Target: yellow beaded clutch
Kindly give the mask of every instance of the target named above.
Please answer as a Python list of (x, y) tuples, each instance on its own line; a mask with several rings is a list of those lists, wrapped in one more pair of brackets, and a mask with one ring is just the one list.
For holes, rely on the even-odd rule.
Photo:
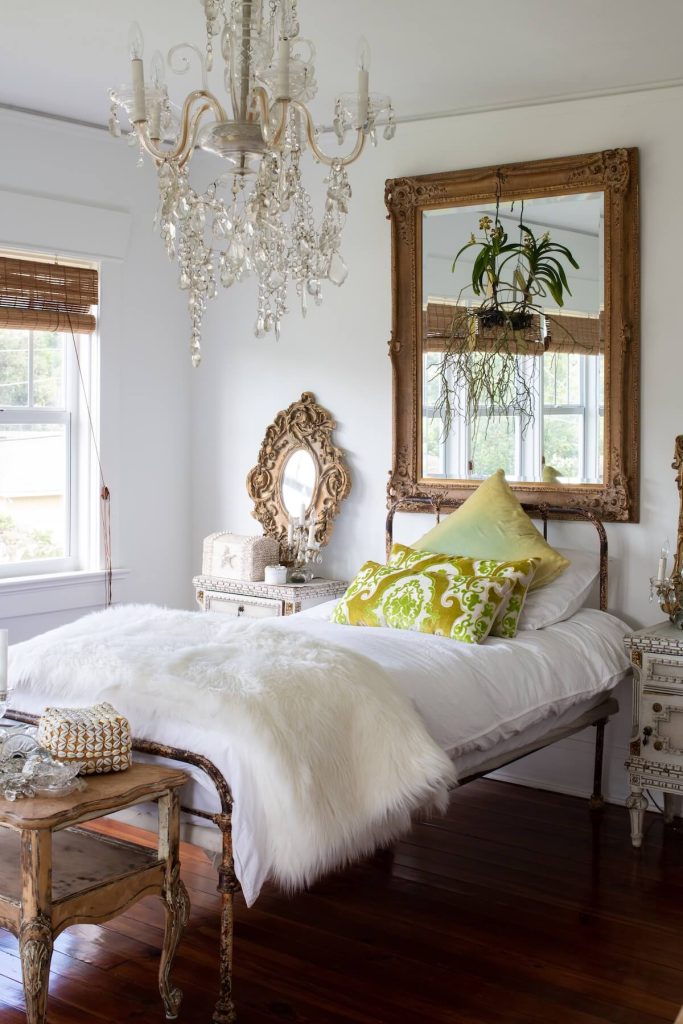
[(91, 707), (73, 708), (47, 707), (40, 719), (38, 731), (38, 742), (49, 751), (54, 759), (64, 762), (82, 762), (84, 766), (79, 774), (101, 774), (126, 770), (132, 763), (132, 743), (129, 721), (117, 712), (111, 704), (105, 702)]

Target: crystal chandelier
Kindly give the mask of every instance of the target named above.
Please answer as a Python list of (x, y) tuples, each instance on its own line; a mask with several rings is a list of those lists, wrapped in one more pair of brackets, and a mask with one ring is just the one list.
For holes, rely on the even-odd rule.
[[(296, 0), (202, 0), (206, 25), (206, 50), (185, 42), (171, 48), (165, 61), (157, 50), (152, 59), (149, 80), (144, 75), (142, 34), (134, 24), (129, 37), (132, 84), (110, 90), (111, 112), (109, 127), (113, 136), (121, 136), (119, 112), (123, 110), (130, 124), (129, 141), (151, 156), (157, 166), (160, 200), (155, 220), (170, 259), (178, 262), (178, 287), (187, 291), (192, 324), (191, 353), (193, 365), (199, 365), (202, 320), (208, 299), (217, 296), (218, 284), (228, 287), (252, 274), (256, 277), (258, 294), (255, 334), (259, 338), (273, 331), (278, 339), (283, 315), (288, 311), (288, 285), (293, 284), (304, 316), (309, 300), (320, 304), (324, 280), (341, 286), (348, 272), (338, 248), (351, 194), (346, 167), (359, 157), (369, 136), (375, 144), (377, 118), (384, 114), (386, 140), (396, 132), (390, 98), (369, 92), (369, 51), (364, 39), (359, 46), (357, 92), (337, 96), (332, 127), (342, 154), (330, 156), (319, 147), (319, 134), (307, 105), (316, 94), (313, 43), (299, 36)], [(316, 161), (327, 166), (325, 203), (320, 223), (316, 225), (312, 202), (302, 180), (302, 155), (308, 147)], [(165, 63), (175, 75), (188, 72), (192, 54), (197, 56), (202, 85), (188, 94), (181, 109), (171, 104), (165, 79)], [(217, 39), (223, 62), (223, 82), (232, 110), (232, 118), (209, 84)], [(207, 184), (190, 183), (189, 160), (202, 151), (222, 158), (218, 177), (203, 157), (195, 161)], [(352, 145), (344, 146), (350, 132)]]

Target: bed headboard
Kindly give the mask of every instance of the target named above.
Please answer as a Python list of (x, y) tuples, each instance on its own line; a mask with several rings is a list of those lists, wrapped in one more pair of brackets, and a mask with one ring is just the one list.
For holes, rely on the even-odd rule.
[[(601, 520), (591, 510), (579, 508), (566, 509), (545, 504), (522, 504), (522, 508), (532, 519), (540, 519), (543, 523), (543, 536), (547, 539), (549, 520), (574, 521), (578, 519), (591, 523), (597, 532), (599, 539), (599, 601), (600, 609), (606, 612), (608, 597), (608, 543), (605, 528)], [(450, 512), (461, 506), (466, 499), (449, 501), (436, 496), (421, 494), (398, 499), (389, 508), (386, 521), (386, 553), (388, 558), (393, 540), (393, 528), (394, 518), (397, 511), (418, 511), (432, 512), (439, 523), (443, 511)]]

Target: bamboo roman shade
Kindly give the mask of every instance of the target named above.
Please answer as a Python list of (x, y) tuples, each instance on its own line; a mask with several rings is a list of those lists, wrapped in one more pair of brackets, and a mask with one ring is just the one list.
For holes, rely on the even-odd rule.
[(0, 257), (0, 328), (29, 329), (91, 333), (96, 330), (96, 317), (93, 307), (98, 306), (98, 272), (94, 269), (6, 257)]
[[(555, 311), (546, 317), (547, 350), (551, 352), (596, 355), (604, 353), (604, 313), (596, 316)], [(459, 325), (464, 333), (467, 325), (465, 316), (466, 308), (449, 303), (429, 302), (423, 314), (423, 351), (445, 351), (447, 339), (451, 336), (455, 316), (459, 317)], [(484, 351), (493, 346), (491, 340), (485, 336), (476, 336), (474, 351)], [(534, 315), (530, 333), (540, 335), (539, 317)], [(537, 354), (541, 355), (546, 350), (539, 344)], [(530, 349), (525, 345), (523, 354), (530, 354)]]

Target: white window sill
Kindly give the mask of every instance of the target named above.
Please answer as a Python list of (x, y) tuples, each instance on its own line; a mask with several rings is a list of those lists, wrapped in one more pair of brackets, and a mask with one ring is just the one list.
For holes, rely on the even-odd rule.
[[(105, 601), (105, 570), (77, 571), (0, 579), (0, 620), (50, 613), (54, 611), (76, 610), (103, 606)], [(115, 569), (112, 575), (114, 600), (121, 600), (118, 592), (130, 573), (130, 569)]]

